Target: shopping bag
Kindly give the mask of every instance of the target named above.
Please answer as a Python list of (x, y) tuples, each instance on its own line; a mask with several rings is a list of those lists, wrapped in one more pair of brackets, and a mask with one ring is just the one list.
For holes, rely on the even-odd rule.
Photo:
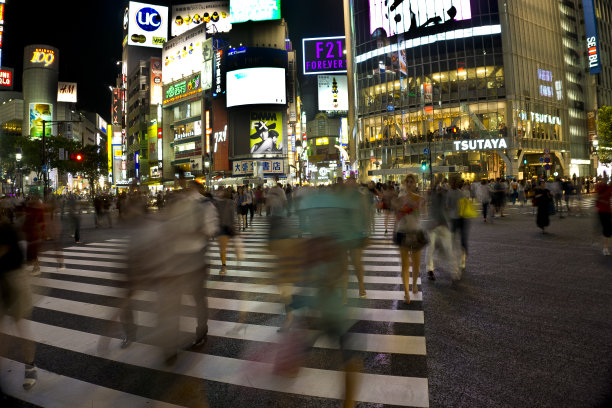
[(469, 199), (465, 198), (461, 198), (459, 201), (459, 216), (462, 218), (473, 218), (477, 217), (477, 214), (475, 209), (472, 203)]

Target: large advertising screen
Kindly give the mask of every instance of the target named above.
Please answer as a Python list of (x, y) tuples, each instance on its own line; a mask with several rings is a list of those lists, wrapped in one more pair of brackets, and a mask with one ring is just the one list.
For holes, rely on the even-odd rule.
[(233, 23), (239, 23), (249, 21), (277, 20), (281, 18), (280, 7), (280, 0), (231, 0), (230, 5), (230, 21)]
[(345, 36), (336, 36), (332, 37), (304, 38), (302, 41), (303, 45), (303, 71), (305, 75), (333, 73), (343, 73), (347, 72), (345, 48)]
[(601, 73), (600, 47), (597, 29), (593, 0), (583, 0), (583, 6), (585, 22), (588, 61), (590, 74), (597, 74)]
[(231, 26), (229, 15), (229, 1), (211, 1), (173, 6), (172, 11), (171, 36), (177, 36), (189, 30), (201, 25), (206, 27), (207, 33), (212, 34), (220, 32), (230, 32)]
[(265, 153), (284, 153), (283, 138), (283, 116), (281, 111), (250, 111), (250, 153), (254, 154)]
[(60, 102), (77, 103), (77, 84), (70, 82), (58, 82), (58, 92), (57, 101)]
[(168, 7), (148, 4), (130, 1), (129, 6), (128, 39), (128, 45), (162, 48), (168, 37)]
[(427, 28), (444, 24), (451, 24), (455, 21), (468, 20), (472, 18), (470, 0), (405, 0), (401, 1), (375, 0), (369, 0), (370, 10), (370, 34), (380, 29), (384, 30), (387, 37), (408, 32), (417, 33)]
[(151, 81), (150, 86), (150, 101), (152, 105), (157, 105), (161, 104), (163, 99), (162, 70), (162, 60), (159, 58), (151, 58), (151, 68), (150, 77)]
[[(29, 103), (29, 119), (30, 133), (29, 131), (31, 137), (42, 137), (43, 129), (43, 121), (53, 121), (53, 107), (51, 104), (39, 103)], [(45, 123), (45, 135), (52, 135), (52, 123)]]
[(285, 68), (267, 68), (250, 68), (231, 71), (227, 73), (226, 87), (227, 87), (227, 107), (256, 104), (286, 104)]
[(181, 78), (203, 70), (204, 66), (204, 51), (203, 46), (206, 40), (206, 36), (205, 27), (201, 26), (189, 31), (171, 40), (164, 44), (162, 53), (163, 65), (163, 75), (162, 79), (165, 84), (181, 79)]
[(318, 100), (319, 110), (324, 111), (348, 111), (348, 93), (347, 76), (341, 75), (320, 75), (318, 78)]

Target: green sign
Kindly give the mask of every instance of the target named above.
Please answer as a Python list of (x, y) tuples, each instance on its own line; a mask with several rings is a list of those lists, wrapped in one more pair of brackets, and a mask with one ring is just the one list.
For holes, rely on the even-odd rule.
[(174, 100), (178, 99), (182, 96), (192, 91), (200, 90), (201, 83), (200, 79), (200, 75), (196, 75), (196, 76), (188, 80), (184, 80), (171, 85), (166, 89), (164, 102), (168, 102), (174, 98)]

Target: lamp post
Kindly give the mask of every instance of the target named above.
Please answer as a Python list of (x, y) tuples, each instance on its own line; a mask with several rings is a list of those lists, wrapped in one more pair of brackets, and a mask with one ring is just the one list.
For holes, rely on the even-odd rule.
[(23, 175), (21, 171), (21, 167), (22, 153), (21, 148), (18, 148), (18, 149), (15, 155), (16, 160), (17, 164), (17, 169), (19, 173), (19, 177), (20, 183), (19, 181), (21, 195), (22, 194), (23, 196)]
[(43, 172), (44, 188), (43, 195), (45, 202), (48, 194), (48, 169), (47, 162), (46, 139), (46, 123), (78, 123), (83, 121), (80, 119), (78, 120), (42, 120), (42, 156)]

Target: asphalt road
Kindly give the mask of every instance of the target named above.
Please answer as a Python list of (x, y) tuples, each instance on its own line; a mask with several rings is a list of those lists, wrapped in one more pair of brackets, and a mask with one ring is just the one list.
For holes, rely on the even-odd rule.
[(507, 216), (485, 224), (480, 218), (471, 220), (467, 270), (459, 284), (453, 286), (442, 265), (434, 282), (425, 280), (423, 286), (430, 398), (430, 407), (612, 407), (612, 256), (604, 257), (601, 252), (601, 237), (591, 208), (581, 217), (552, 217), (548, 235), (543, 235), (537, 227), (530, 208), (523, 210), (528, 214), (520, 214), (517, 208), (509, 208)]

